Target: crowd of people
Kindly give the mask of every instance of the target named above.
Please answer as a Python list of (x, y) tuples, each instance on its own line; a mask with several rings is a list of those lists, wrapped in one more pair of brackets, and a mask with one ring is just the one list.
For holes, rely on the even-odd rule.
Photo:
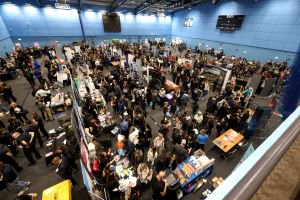
[[(203, 67), (209, 59), (205, 53), (195, 58), (194, 66), (185, 66), (167, 58), (162, 59), (158, 62), (151, 51), (139, 44), (130, 45), (125, 43), (116, 46), (125, 54), (130, 53), (134, 55), (134, 60), (141, 59), (143, 66), (151, 65), (155, 69), (164, 77), (163, 81), (169, 78), (181, 88), (177, 91), (168, 91), (164, 88), (154, 88), (140, 82), (136, 73), (132, 71), (129, 64), (120, 65), (121, 55), (111, 52), (111, 45), (94, 47), (82, 46), (80, 58), (84, 66), (89, 64), (90, 75), (95, 86), (101, 93), (103, 97), (103, 103), (100, 110), (94, 99), (88, 96), (83, 99), (81, 112), (86, 134), (90, 137), (88, 148), (92, 165), (92, 171), (98, 182), (105, 185), (112, 197), (120, 198), (123, 194), (118, 188), (118, 177), (114, 169), (117, 155), (128, 158), (130, 163), (138, 177), (138, 183), (129, 192), (125, 191), (125, 199), (139, 199), (145, 189), (151, 184), (154, 200), (160, 200), (174, 197), (165, 180), (166, 171), (172, 172), (176, 169), (177, 165), (198, 149), (208, 152), (207, 145), (208, 141), (219, 136), (230, 128), (244, 134), (252, 112), (248, 105), (252, 100), (247, 88), (236, 86), (240, 84), (236, 80), (229, 81), (224, 90), (217, 91), (213, 84), (204, 76)], [(62, 69), (62, 65), (56, 58), (54, 49), (48, 47), (43, 51), (47, 57), (44, 62), (44, 66), (47, 70), (47, 79), (42, 72), (41, 65), (28, 49), (19, 49), (15, 52), (8, 54), (6, 59), (1, 58), (1, 66), (11, 63), (20, 70), (33, 89), (32, 93), (41, 114), (33, 112), (29, 118), (29, 111), (18, 104), (17, 99), (13, 94), (11, 87), (5, 83), (0, 82), (0, 91), (4, 101), (8, 102), (10, 106), (5, 115), (10, 114), (9, 124), (5, 125), (1, 119), (1, 143), (9, 146), (9, 151), (0, 148), (0, 166), (1, 184), (5, 182), (5, 187), (15, 187), (21, 196), (28, 188), (31, 182), (25, 181), (20, 181), (17, 174), (11, 168), (21, 172), (22, 168), (10, 153), (18, 152), (14, 143), (21, 146), (25, 156), (29, 162), (28, 166), (34, 165), (41, 156), (36, 146), (37, 141), (42, 148), (44, 140), (50, 138), (44, 126), (44, 120), (54, 120), (49, 106), (50, 88), (54, 86), (56, 81), (56, 73), (61, 70), (70, 75), (74, 73), (73, 65), (81, 63), (75, 58)], [(57, 152), (61, 153), (53, 159), (52, 163), (57, 165), (57, 173), (64, 179), (70, 179), (74, 185), (78, 184), (72, 176), (72, 171), (78, 169), (73, 154), (64, 147), (60, 147)], [(119, 129), (118, 136), (113, 140), (112, 145), (103, 145), (98, 139), (106, 134), (110, 134), (110, 130), (104, 132), (98, 117), (100, 112), (106, 113), (111, 111)], [(275, 76), (286, 70), (286, 64), (273, 64), (267, 63), (260, 72), (266, 76)], [(233, 66), (233, 78), (245, 73), (246, 63), (242, 62)], [(153, 112), (161, 113), (161, 118), (155, 118), (151, 116)], [(247, 68), (250, 73), (255, 73), (258, 69)], [(172, 95), (171, 101), (165, 97), (168, 93)], [(112, 61), (119, 62), (117, 66), (110, 65)], [(200, 104), (206, 104), (206, 109), (200, 109)], [(155, 126), (159, 126), (158, 131), (154, 132)], [(182, 51), (185, 46), (178, 46)], [(171, 50), (168, 56), (172, 55)], [(35, 78), (39, 83), (38, 87)], [(42, 138), (41, 133), (46, 138)]]
[[(151, 56), (152, 54), (139, 45), (129, 46), (122, 44), (122, 49), (133, 54), (136, 59), (141, 59), (143, 66), (150, 65), (159, 72), (163, 72), (163, 76), (170, 76), (176, 84), (181, 86), (180, 91), (167, 91), (163, 87), (158, 89), (137, 83), (128, 66), (110, 66), (106, 59), (96, 59), (93, 65), (93, 57), (106, 56), (104, 52), (109, 51), (109, 47), (102, 46), (85, 49), (82, 53), (90, 65), (93, 72), (91, 76), (96, 86), (101, 92), (113, 113), (121, 119), (119, 123), (120, 130), (116, 145), (106, 150), (95, 138), (90, 141), (90, 146), (93, 152), (94, 173), (98, 180), (110, 188), (112, 197), (123, 194), (116, 189), (118, 184), (118, 177), (113, 169), (115, 161), (113, 155), (119, 154), (127, 156), (138, 174), (141, 167), (146, 171), (150, 169), (152, 176), (153, 199), (167, 199), (165, 176), (165, 171), (173, 171), (179, 162), (183, 161), (194, 152), (199, 149), (206, 151), (207, 142), (219, 136), (227, 130), (232, 129), (243, 134), (253, 111), (248, 107), (252, 100), (248, 88), (240, 86), (235, 80), (235, 74), (224, 90), (211, 92), (213, 85), (203, 75), (203, 68), (208, 59), (206, 54), (202, 54), (194, 65), (188, 67), (167, 59), (159, 59), (163, 62), (156, 61)], [(96, 103), (87, 98), (83, 104), (82, 114), (86, 133), (97, 137), (101, 136), (101, 126), (98, 117), (99, 112), (96, 107)], [(151, 110), (162, 110), (162, 118), (152, 119)], [(135, 195), (140, 196), (144, 186), (141, 182), (133, 189)], [(148, 120), (153, 120), (159, 127), (158, 133), (152, 131), (154, 127), (150, 125)], [(114, 61), (120, 61), (121, 55), (114, 55), (110, 58)], [(170, 103), (165, 97), (166, 93), (171, 93), (173, 98)], [(206, 109), (201, 110), (199, 104), (206, 102)], [(234, 73), (238, 73), (237, 67)], [(166, 73), (170, 68), (170, 74)]]

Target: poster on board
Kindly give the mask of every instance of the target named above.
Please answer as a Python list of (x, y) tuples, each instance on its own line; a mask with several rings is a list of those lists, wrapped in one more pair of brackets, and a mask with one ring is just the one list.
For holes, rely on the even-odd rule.
[(86, 146), (82, 138), (81, 140), (80, 148), (81, 152), (81, 160), (85, 166), (89, 173), (90, 171), (91, 173), (91, 168), (90, 163), (88, 151)]
[(81, 166), (81, 170), (84, 184), (88, 192), (92, 192), (93, 190), (93, 186), (94, 188), (93, 182), (88, 172), (87, 171), (85, 166), (81, 160), (80, 162)]

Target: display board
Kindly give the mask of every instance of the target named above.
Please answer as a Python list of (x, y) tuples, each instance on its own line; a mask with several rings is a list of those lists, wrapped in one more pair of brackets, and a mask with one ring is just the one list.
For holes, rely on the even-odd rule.
[(254, 95), (259, 85), (262, 78), (263, 77), (259, 74), (254, 74), (249, 80), (246, 86), (246, 88), (252, 87), (251, 88), (253, 89), (253, 93)]
[(121, 27), (120, 16), (115, 13), (103, 13), (102, 16), (103, 25), (104, 29), (104, 32), (121, 32)]
[(269, 95), (275, 85), (275, 84), (277, 80), (277, 78), (271, 78), (266, 80), (265, 81), (265, 85), (260, 93), (261, 96), (265, 97)]
[(244, 20), (245, 15), (219, 15), (218, 18), (216, 26), (220, 31), (224, 31), (229, 32), (234, 31), (241, 28), (243, 20)]

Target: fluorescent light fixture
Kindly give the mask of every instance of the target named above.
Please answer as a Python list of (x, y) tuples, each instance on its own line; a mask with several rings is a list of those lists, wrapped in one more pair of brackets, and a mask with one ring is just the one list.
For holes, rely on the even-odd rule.
[(18, 41), (21, 41), (23, 39), (19, 38), (18, 37)]

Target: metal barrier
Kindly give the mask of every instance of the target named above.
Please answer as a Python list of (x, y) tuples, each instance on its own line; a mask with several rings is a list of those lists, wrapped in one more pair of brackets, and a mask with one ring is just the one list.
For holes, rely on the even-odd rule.
[(226, 179), (210, 196), (208, 196), (207, 200), (238, 200), (242, 199), (245, 200), (250, 199), (261, 185), (266, 178), (282, 157), (287, 151), (300, 134), (300, 107), (298, 107), (260, 146), (228, 177)]

